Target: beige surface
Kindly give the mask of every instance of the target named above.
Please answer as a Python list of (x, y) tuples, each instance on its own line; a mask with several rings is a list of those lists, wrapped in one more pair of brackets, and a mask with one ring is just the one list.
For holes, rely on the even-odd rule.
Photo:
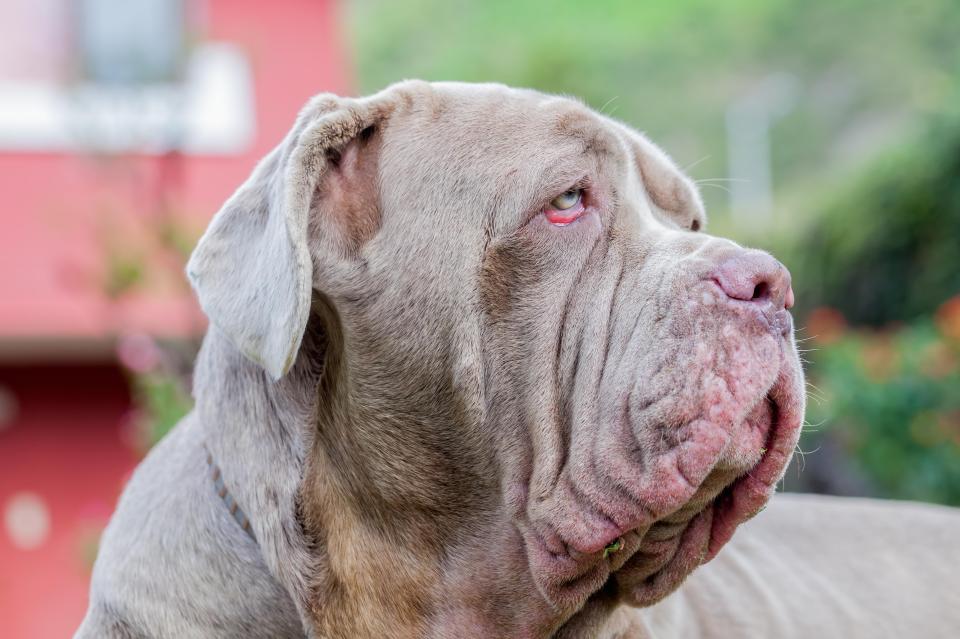
[(650, 609), (629, 612), (635, 626), (626, 636), (661, 638), (685, 637), (711, 638), (878, 637), (941, 638), (960, 637), (960, 511), (915, 503), (777, 494), (767, 510), (745, 525), (714, 561), (694, 572), (678, 592)]

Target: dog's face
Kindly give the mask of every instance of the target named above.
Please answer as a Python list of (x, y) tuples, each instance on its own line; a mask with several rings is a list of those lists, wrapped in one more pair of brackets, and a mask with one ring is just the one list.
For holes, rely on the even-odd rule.
[[(565, 620), (598, 592), (639, 606), (653, 603), (673, 590), (692, 569), (717, 552), (739, 522), (755, 513), (768, 498), (796, 443), (803, 410), (802, 375), (792, 337), (790, 275), (771, 257), (704, 234), (703, 208), (693, 185), (645, 137), (573, 101), (494, 85), (406, 84), (347, 107), (329, 97), (310, 106), (284, 146), (266, 161), (256, 188), (236, 195), (233, 202), (270, 198), (259, 226), (238, 238), (213, 224), (190, 268), (210, 319), (276, 376), (292, 363), (309, 314), (305, 294), (324, 300), (344, 371), (340, 391), (353, 399), (350, 411), (364, 426), (353, 437), (370, 451), (389, 453), (392, 478), (354, 469), (351, 482), (379, 495), (367, 502), (401, 518), (411, 511), (433, 512), (445, 534), (463, 542), (503, 523), (512, 531), (498, 543), (516, 543), (516, 557), (547, 607)], [(254, 242), (255, 251), (221, 269), (229, 244)], [(269, 283), (247, 296), (241, 277), (261, 282), (265, 270)], [(254, 303), (275, 313), (265, 320), (246, 307)], [(221, 278), (233, 281), (229, 297), (219, 292)], [(261, 246), (292, 237), (294, 246)]]

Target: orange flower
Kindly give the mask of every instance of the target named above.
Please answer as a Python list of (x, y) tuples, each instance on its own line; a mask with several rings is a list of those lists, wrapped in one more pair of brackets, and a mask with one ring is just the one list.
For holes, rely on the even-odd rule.
[(960, 341), (960, 295), (956, 295), (942, 304), (935, 314), (935, 321), (938, 328), (945, 336), (953, 340)]
[(931, 379), (942, 379), (957, 370), (960, 363), (954, 350), (945, 343), (941, 341), (936, 341), (926, 346), (922, 351), (919, 368), (922, 374)]
[(863, 372), (867, 378), (876, 383), (887, 381), (900, 371), (901, 358), (890, 335), (878, 334), (867, 338), (860, 352), (860, 361)]
[(960, 410), (954, 410), (942, 413), (938, 417), (938, 422), (941, 433), (944, 437), (952, 440), (960, 448)]

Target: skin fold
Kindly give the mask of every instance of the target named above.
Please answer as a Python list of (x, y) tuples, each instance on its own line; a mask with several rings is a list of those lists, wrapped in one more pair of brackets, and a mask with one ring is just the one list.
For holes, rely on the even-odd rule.
[[(706, 234), (703, 206), (694, 186), (655, 145), (635, 131), (572, 100), (503, 86), (410, 81), (358, 100), (320, 94), (306, 105), (286, 139), (265, 158), (212, 221), (186, 269), (211, 324), (195, 366), (195, 410), (148, 456), (127, 487), (103, 540), (91, 587), (91, 607), (77, 637), (449, 637), (648, 636), (656, 629), (639, 611), (665, 600), (767, 502), (795, 447), (804, 411), (803, 377), (793, 340), (788, 273), (773, 257)], [(239, 530), (207, 479), (204, 445), (222, 470), (223, 481), (250, 520), (256, 543)], [(583, 212), (557, 225), (545, 214), (556, 197), (573, 189), (581, 192)]]

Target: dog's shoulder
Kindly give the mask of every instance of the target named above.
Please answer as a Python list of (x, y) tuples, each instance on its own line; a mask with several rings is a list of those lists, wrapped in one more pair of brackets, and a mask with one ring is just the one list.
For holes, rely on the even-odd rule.
[(109, 604), (101, 601), (91, 604), (82, 624), (73, 639), (145, 639), (146, 635), (136, 629), (134, 624), (129, 621), (124, 614)]
[(194, 636), (299, 637), (304, 635), (297, 611), (286, 592), (267, 571), (257, 545), (238, 524), (220, 498), (210, 476), (200, 428), (195, 414), (190, 414), (155, 447), (135, 471), (124, 490), (115, 513), (101, 540), (101, 550), (94, 566), (88, 615), (76, 636), (81, 637), (185, 637)]

